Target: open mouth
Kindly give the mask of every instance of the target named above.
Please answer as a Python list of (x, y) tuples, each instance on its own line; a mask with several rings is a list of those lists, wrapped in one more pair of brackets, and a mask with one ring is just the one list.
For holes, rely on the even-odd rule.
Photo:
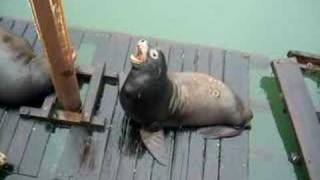
[(131, 62), (136, 64), (140, 64), (146, 61), (147, 57), (148, 48), (148, 44), (146, 40), (139, 40), (136, 47), (136, 52), (130, 56)]

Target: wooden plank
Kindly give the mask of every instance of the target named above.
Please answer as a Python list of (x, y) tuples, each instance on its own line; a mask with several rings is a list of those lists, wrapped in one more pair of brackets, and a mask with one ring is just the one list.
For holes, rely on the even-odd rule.
[(12, 141), (12, 139), (16, 131), (17, 125), (19, 120), (19, 116), (16, 109), (8, 109), (8, 110), (3, 117), (5, 119), (2, 126), (0, 130), (0, 151), (6, 154), (7, 153), (9, 148)]
[[(189, 161), (190, 147), (190, 141), (192, 132), (190, 132), (190, 129), (181, 129), (176, 132), (175, 139), (175, 145), (173, 154), (173, 158), (171, 174), (171, 179), (182, 180), (184, 180), (188, 178)], [(196, 51), (195, 47), (189, 46), (175, 46), (172, 51), (172, 55), (170, 59), (171, 63), (176, 61), (181, 63), (182, 61), (182, 66), (181, 70), (184, 71), (188, 72), (189, 71), (193, 71), (194, 69), (193, 63), (196, 55)], [(178, 69), (177, 65), (172, 65), (174, 66)]]
[(133, 127), (130, 124), (131, 119), (125, 116), (123, 119), (122, 127), (123, 129), (122, 136), (119, 143), (120, 143), (120, 159), (119, 166), (117, 172), (117, 179), (122, 179), (127, 180), (132, 179), (134, 178), (136, 162), (136, 159), (138, 155), (138, 149), (134, 149), (134, 148), (138, 148), (133, 145), (133, 144), (138, 141), (135, 140), (136, 136), (132, 136)]
[[(58, 179), (75, 179), (79, 180), (84, 179), (89, 180), (94, 179), (98, 179), (99, 177), (103, 159), (103, 155), (105, 150), (106, 140), (108, 136), (108, 128), (100, 132), (95, 132), (94, 129), (90, 129), (82, 127), (71, 127), (70, 132), (67, 137), (67, 141), (64, 147), (64, 150), (58, 163), (58, 167), (55, 173), (54, 177)], [(95, 54), (92, 55), (92, 64), (99, 62), (105, 62), (107, 54), (105, 49), (109, 42), (109, 35), (104, 34), (86, 33), (83, 39), (82, 44), (90, 43), (96, 45), (96, 49)], [(113, 97), (116, 93), (116, 88), (109, 86), (106, 88), (103, 96)], [(113, 106), (104, 106), (104, 111), (112, 111)], [(104, 119), (108, 119), (112, 117), (106, 117), (100, 116)], [(72, 141), (76, 142), (68, 143)]]
[[(2, 17), (0, 19), (0, 26), (6, 28), (8, 30), (10, 30), (12, 26), (14, 21), (10, 19)], [(5, 107), (1, 106), (0, 111), (1, 111), (1, 115), (0, 118), (1, 116), (0, 125), (0, 130), (6, 119), (6, 118), (3, 117), (7, 114), (7, 111)], [(1, 152), (1, 148), (0, 150)]]
[[(97, 132), (93, 132), (90, 137), (92, 142), (90, 146), (90, 150), (86, 151), (88, 152), (85, 159), (81, 163), (80, 168), (77, 168), (79, 160), (75, 161), (67, 166), (63, 165), (57, 172), (57, 177), (60, 178), (62, 173), (64, 178), (71, 175), (75, 179), (98, 179), (100, 175), (101, 170), (103, 161), (103, 155), (105, 151), (105, 147), (106, 143), (111, 141), (107, 141), (107, 137), (109, 136), (109, 130), (107, 129), (101, 133)], [(105, 113), (107, 110), (106, 114), (111, 115), (110, 117), (105, 117), (104, 119), (110, 120), (113, 113), (112, 113), (114, 106), (115, 102), (109, 102), (111, 101), (105, 98), (116, 97), (117, 91), (117, 87), (109, 87), (105, 89), (105, 92), (112, 92), (112, 94), (104, 94), (100, 108), (104, 108), (104, 111), (99, 113)], [(98, 47), (102, 49), (97, 52), (100, 52), (100, 57), (96, 60), (102, 60), (106, 57), (110, 55), (105, 53), (113, 50), (108, 49), (100, 44)], [(115, 38), (108, 43), (114, 43), (118, 45), (108, 47), (113, 48), (122, 49), (122, 54), (123, 52), (126, 58), (127, 53), (126, 50), (121, 47), (122, 43), (115, 42)], [(119, 54), (117, 54), (121, 56), (112, 57), (111, 60), (123, 65), (124, 59), (118, 59), (122, 56)], [(92, 166), (92, 161), (95, 160), (94, 166)], [(72, 170), (76, 168), (76, 171)], [(121, 65), (117, 67), (122, 67)], [(103, 104), (108, 103), (110, 104)], [(79, 158), (74, 159), (80, 159)], [(71, 148), (66, 148), (69, 149)], [(79, 148), (82, 149), (84, 148)], [(63, 153), (66, 154), (68, 153)], [(68, 156), (70, 155), (65, 155)], [(109, 163), (111, 162), (106, 162)], [(119, 49), (118, 52), (119, 53)]]
[[(102, 62), (106, 63), (105, 67), (106, 66), (111, 62), (107, 62), (109, 55), (110, 57), (108, 49), (111, 42), (110, 39), (111, 35), (104, 33), (87, 33), (85, 37), (84, 38), (84, 42), (87, 43), (93, 42), (96, 44), (96, 48), (95, 52), (93, 56), (92, 63), (93, 67), (97, 65)], [(92, 123), (97, 124), (109, 124), (111, 115), (106, 115), (102, 106), (106, 100), (107, 96), (103, 95), (100, 103), (100, 107), (98, 107), (96, 114), (96, 118), (93, 119)], [(105, 90), (103, 91), (108, 91), (106, 84), (103, 89)], [(105, 68), (104, 73), (109, 73)], [(104, 117), (108, 117), (107, 121)], [(115, 98), (113, 97), (108, 97), (111, 98)]]
[[(186, 173), (186, 179), (191, 179), (195, 178), (197, 179), (201, 178), (202, 167), (202, 163), (199, 162), (203, 160), (199, 157), (199, 153), (203, 152), (204, 145), (204, 141), (202, 137), (200, 139), (199, 137), (193, 129), (188, 129), (188, 145), (189, 143), (188, 152), (188, 156)], [(188, 58), (184, 59), (184, 71), (197, 71), (198, 69), (199, 60), (199, 56), (197, 47), (193, 46), (188, 46), (184, 48), (184, 53), (187, 54), (193, 55)]]
[(108, 72), (118, 72), (124, 68), (125, 62), (125, 61), (127, 58), (128, 52), (127, 54), (130, 45), (129, 41), (130, 37), (127, 35), (117, 34), (115, 33), (111, 35), (110, 40), (111, 43), (108, 45), (107, 52), (108, 56), (106, 70)]
[[(23, 154), (17, 154), (17, 164), (19, 161), (18, 170), (21, 174), (32, 175), (36, 176), (39, 169), (42, 156), (49, 134), (45, 130), (45, 124), (40, 124), (32, 122), (26, 122), (30, 119), (25, 119), (22, 117), (20, 121), (20, 124), (23, 130), (17, 134), (17, 140), (19, 137), (26, 136), (28, 137), (28, 141), (22, 144), (20, 148), (24, 149), (23, 150)], [(26, 39), (30, 42), (35, 42), (31, 45), (36, 53), (42, 50), (35, 44), (40, 42), (37, 38), (36, 31), (34, 25), (29, 24), (25, 34)], [(15, 142), (15, 146), (19, 146), (19, 142)], [(14, 147), (13, 146), (12, 152), (14, 152)]]
[(215, 49), (211, 49), (211, 51), (209, 59), (209, 71), (210, 75), (211, 75), (218, 79), (223, 80), (223, 73), (224, 69), (225, 57), (226, 51), (222, 49), (214, 48)]
[(69, 129), (63, 128), (55, 128), (54, 132), (50, 134), (46, 149), (43, 158), (39, 172), (39, 176), (38, 174), (39, 179), (53, 179), (55, 176), (56, 169), (58, 168), (59, 162), (60, 161), (65, 148), (64, 148), (67, 142), (69, 133)]
[[(33, 24), (32, 23), (28, 23), (28, 25), (26, 26), (28, 26), (24, 33), (23, 38), (27, 40), (32, 47), (34, 51), (38, 48), (35, 47), (35, 43), (37, 40), (37, 33)], [(38, 55), (36, 51), (35, 54), (37, 54)], [(40, 48), (39, 50), (41, 50)]]
[[(3, 116), (3, 120), (0, 131), (0, 151), (6, 153), (8, 152), (17, 128), (19, 120), (19, 116), (16, 114), (17, 110), (16, 108), (11, 108), (6, 114), (6, 115), (5, 119)], [(23, 23), (16, 22), (12, 20), (7, 19), (3, 19), (1, 22), (2, 27), (3, 26), (14, 33), (19, 36), (22, 36), (27, 26), (27, 24), (23, 22)]]
[[(49, 138), (46, 147), (42, 160), (41, 165), (39, 172), (39, 175), (40, 179), (53, 179), (55, 176), (56, 170), (59, 165), (59, 161), (60, 161), (67, 142), (69, 133), (69, 129), (63, 128), (58, 128), (52, 127), (54, 128), (50, 130), (53, 132), (49, 134)], [(84, 33), (80, 31), (75, 30), (71, 30), (70, 34), (71, 40), (75, 49), (75, 50), (79, 49), (83, 36)]]
[[(108, 88), (110, 87), (109, 85), (105, 84), (103, 88), (103, 91), (102, 96), (100, 102), (100, 106), (99, 106), (95, 115), (99, 118), (98, 121), (95, 119), (94, 118), (93, 123), (101, 123), (101, 122), (105, 124), (105, 128), (108, 130), (112, 122), (111, 119), (114, 112), (114, 108), (116, 101), (117, 96), (115, 94), (117, 93), (115, 92), (110, 93)], [(101, 60), (106, 61), (107, 59), (108, 54), (103, 54), (106, 52), (107, 44), (103, 45), (101, 45), (97, 48), (99, 48), (95, 54), (94, 61), (98, 61)], [(85, 37), (88, 38), (88, 36)], [(102, 119), (103, 121), (103, 122), (101, 121)], [(99, 50), (99, 54), (98, 52)]]
[(5, 180), (36, 180), (38, 179), (33, 177), (22, 175), (17, 174), (13, 174), (5, 178)]
[(289, 62), (284, 62), (282, 61), (275, 61), (272, 65), (281, 89), (284, 96), (284, 99), (298, 140), (302, 153), (310, 178), (313, 180), (319, 179), (320, 175), (319, 169), (320, 165), (320, 158), (318, 154), (320, 146), (320, 138), (314, 138), (320, 136), (320, 127), (319, 120), (308, 90), (305, 84), (304, 79), (302, 73), (300, 69), (295, 63)]
[[(240, 180), (248, 180), (248, 167), (249, 145), (249, 135), (248, 131), (244, 131), (241, 135), (236, 137), (223, 139), (221, 140), (220, 171), (220, 180), (231, 180), (235, 179)], [(244, 102), (245, 104), (249, 104), (249, 65), (247, 56), (238, 52), (232, 51), (227, 51), (225, 58), (224, 81), (229, 87), (233, 89)]]
[(80, 125), (82, 117), (82, 114), (81, 114), (77, 112), (68, 111), (60, 110), (56, 110), (51, 118), (49, 119), (57, 123), (65, 124), (70, 125)]
[(71, 127), (70, 131), (68, 132), (66, 141), (63, 147), (63, 152), (60, 156), (59, 162), (57, 162), (56, 172), (55, 173), (54, 178), (59, 179), (68, 179), (79, 173), (79, 169), (82, 165), (82, 160), (86, 155), (86, 154), (89, 150), (91, 145), (91, 141), (90, 132), (84, 127)]
[[(105, 132), (102, 133), (98, 132), (93, 132), (92, 139), (95, 143), (96, 147), (95, 146), (96, 151), (89, 154), (89, 157), (96, 160), (96, 165), (94, 169), (90, 174), (85, 177), (81, 176), (74, 178), (77, 179), (89, 180), (93, 179), (98, 180), (101, 176), (101, 172), (103, 167), (105, 152), (109, 136), (110, 136), (110, 127), (106, 127)], [(111, 120), (113, 115), (115, 106), (117, 99), (116, 100), (117, 94), (117, 87), (108, 85), (106, 85), (104, 89), (103, 97), (102, 98), (99, 112), (100, 112), (102, 116), (101, 120), (106, 120)], [(121, 39), (115, 39), (111, 36), (109, 40), (109, 44), (100, 48), (111, 48), (122, 49), (118, 50), (117, 57), (113, 57), (112, 56), (112, 60), (116, 61), (122, 65), (125, 59), (119, 59), (127, 56), (127, 51), (126, 46), (129, 42), (129, 38), (125, 37), (122, 39), (120, 44), (119, 41)], [(106, 49), (106, 51), (100, 51), (99, 55), (95, 56), (93, 64), (97, 64), (100, 62), (106, 62), (106, 57), (111, 57), (110, 53), (111, 49)], [(113, 63), (107, 61), (107, 64), (113, 65)], [(120, 71), (120, 69), (115, 69), (116, 73)], [(90, 169), (89, 165), (86, 169)], [(114, 46), (110, 45), (114, 43)], [(107, 121), (106, 124), (110, 123)], [(124, 47), (120, 46), (123, 45)]]
[[(100, 179), (108, 179), (112, 180), (122, 176), (133, 176), (133, 169), (130, 168), (130, 166), (122, 166), (121, 160), (124, 155), (126, 159), (127, 158), (122, 149), (123, 142), (125, 138), (125, 134), (121, 133), (121, 129), (124, 128), (123, 125), (125, 119), (125, 115), (122, 109), (117, 97), (114, 114), (113, 115), (112, 121), (110, 121), (110, 132), (105, 153), (104, 158), (103, 165), (100, 176)], [(108, 59), (109, 64), (106, 71), (117, 72), (122, 71), (125, 65), (128, 58), (130, 42), (130, 36), (122, 36), (119, 34), (112, 34), (108, 50), (109, 54)], [(123, 172), (120, 170), (122, 168)]]
[[(22, 117), (22, 120), (19, 121), (16, 132), (13, 138), (7, 155), (8, 157), (8, 162), (13, 165), (14, 165), (15, 171), (18, 171), (19, 165), (23, 156), (24, 151), (29, 139), (29, 134), (31, 133), (32, 125), (33, 127), (33, 122), (29, 121), (24, 121)], [(25, 31), (23, 38), (25, 38), (28, 42), (32, 42), (31, 45), (34, 45), (32, 44), (36, 39), (36, 33), (33, 27), (29, 24), (24, 26), (28, 28)], [(15, 22), (15, 25), (19, 25), (18, 20), (16, 24)], [(22, 31), (19, 32), (22, 33)], [(19, 28), (22, 29), (24, 28)]]
[[(220, 146), (220, 140), (207, 139), (206, 141), (205, 139), (204, 159), (203, 172), (203, 179), (205, 180), (218, 179), (219, 164)], [(220, 49), (211, 49), (209, 54), (208, 61), (209, 59), (208, 66), (208, 73), (218, 79), (222, 80), (223, 76), (224, 60), (225, 51), (224, 51)], [(201, 65), (200, 68), (201, 70)]]
[[(93, 66), (89, 65), (85, 66), (86, 65), (80, 65), (82, 66), (78, 66), (76, 70), (77, 70), (77, 76), (79, 77), (88, 79), (88, 77), (92, 75), (94, 72), (95, 71)], [(103, 77), (103, 81), (104, 80), (106, 81), (110, 79), (112, 81), (117, 81), (118, 79), (118, 74), (115, 72), (108, 72), (104, 71)]]
[(39, 171), (42, 158), (45, 151), (46, 146), (49, 136), (49, 134), (46, 129), (46, 123), (42, 122), (37, 122), (39, 123), (35, 123), (33, 127), (31, 132), (29, 141), (26, 147), (24, 155), (21, 161), (19, 169), (19, 173), (22, 174), (34, 176), (37, 176)]
[(44, 101), (41, 107), (42, 108), (36, 108), (25, 106), (20, 107), (19, 114), (20, 112), (20, 116), (28, 118), (32, 117), (37, 118), (43, 118), (48, 119), (54, 104), (56, 102), (56, 98), (57, 99), (55, 94), (52, 94), (48, 96), (44, 99)]
[[(142, 157), (137, 160), (138, 161), (135, 169), (134, 180), (147, 180), (151, 179), (151, 176), (153, 164), (153, 159), (152, 155), (148, 153), (144, 153)], [(139, 152), (141, 152), (140, 150)]]
[(53, 107), (53, 106), (57, 99), (56, 95), (52, 94), (48, 96), (47, 96), (44, 101), (41, 108), (43, 112), (43, 116), (48, 117), (49, 117), (49, 115)]
[(23, 156), (24, 151), (29, 139), (29, 135), (31, 132), (31, 131), (33, 124), (31, 121), (26, 121), (20, 120), (15, 134), (12, 140), (12, 142), (7, 154), (8, 158), (8, 162), (13, 165), (15, 169), (14, 171), (18, 171), (19, 165)]
[[(29, 142), (26, 147), (19, 169), (19, 173), (24, 174), (36, 176), (38, 175), (41, 163), (46, 150), (47, 144), (49, 138), (50, 132), (46, 131), (46, 127), (47, 123), (44, 122), (34, 121), (31, 129), (35, 129), (37, 131), (29, 131), (31, 132), (29, 140)], [(81, 39), (82, 37), (82, 33), (74, 33), (70, 36), (74, 41), (75, 45), (80, 44)], [(36, 46), (36, 43), (35, 45), (35, 51), (40, 51), (40, 46)], [(23, 121), (27, 123), (28, 119)], [(40, 41), (36, 41), (37, 44)]]
[[(199, 56), (199, 62), (200, 60), (198, 72), (206, 73), (211, 75), (218, 79), (222, 80), (223, 73), (224, 55), (224, 51), (220, 49), (212, 49), (202, 48), (198, 50)], [(203, 164), (202, 166), (203, 170), (202, 175), (202, 179), (206, 180), (207, 179), (218, 179), (219, 162), (220, 146), (220, 141), (218, 140), (211, 139), (208, 139), (204, 140), (203, 160)], [(202, 154), (198, 154), (199, 157)], [(201, 136), (197, 138), (202, 138)]]
[(1, 22), (0, 20), (0, 25), (8, 30), (11, 30), (13, 26), (14, 20), (7, 18), (2, 17)]
[(5, 106), (0, 106), (0, 130), (3, 124), (4, 124), (5, 118), (3, 118), (6, 113), (7, 113), (6, 108)]
[(124, 113), (119, 102), (117, 102), (115, 108), (115, 110), (112, 121), (112, 124), (110, 128), (110, 133), (108, 139), (105, 153), (103, 161), (103, 165), (100, 176), (100, 179), (108, 179), (113, 180), (117, 179), (118, 174), (118, 168), (120, 163), (120, 159), (121, 153), (120, 155), (121, 149), (120, 142), (122, 137), (123, 139), (123, 134), (118, 132), (121, 132), (122, 124), (124, 117)]
[[(100, 62), (95, 65), (95, 70), (91, 77), (88, 90), (85, 101), (83, 106), (83, 110), (82, 111), (83, 117), (82, 121), (85, 122), (89, 123), (94, 115), (94, 111), (98, 108), (96, 108), (96, 104), (100, 95), (102, 88), (103, 76), (105, 68), (105, 64), (104, 62)], [(101, 119), (101, 125), (104, 125), (104, 119)]]

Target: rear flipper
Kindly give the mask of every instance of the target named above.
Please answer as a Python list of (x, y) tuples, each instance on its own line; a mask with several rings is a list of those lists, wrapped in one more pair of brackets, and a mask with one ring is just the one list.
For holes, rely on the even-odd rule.
[(163, 165), (167, 165), (168, 161), (167, 146), (166, 148), (164, 132), (162, 129), (157, 131), (151, 131), (144, 129), (140, 129), (140, 134), (142, 141), (147, 149), (158, 162)]
[(241, 132), (245, 129), (243, 128), (237, 128), (229, 126), (225, 126), (217, 125), (218, 126), (214, 126), (201, 128), (198, 129), (198, 133), (202, 135), (205, 139), (215, 139), (224, 138), (233, 137), (241, 134)]

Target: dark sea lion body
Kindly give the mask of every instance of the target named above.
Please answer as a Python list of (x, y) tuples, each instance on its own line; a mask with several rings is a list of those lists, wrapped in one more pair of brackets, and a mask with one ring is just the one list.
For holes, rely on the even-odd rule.
[(53, 90), (51, 84), (49, 72), (48, 63), (46, 59), (41, 57), (36, 57), (32, 50), (30, 45), (22, 38), (17, 36), (12, 33), (0, 28), (0, 88), (0, 104), (4, 105), (8, 105), (17, 106), (29, 104), (49, 94)]
[(139, 65), (134, 65), (130, 71), (120, 92), (120, 101), (124, 109), (133, 119), (147, 128), (156, 129), (167, 127), (194, 126), (224, 125), (228, 125), (236, 127), (240, 127), (246, 125), (252, 117), (252, 113), (250, 109), (246, 107), (237, 95), (227, 86), (219, 80), (206, 74), (190, 72), (174, 73), (167, 73), (167, 68), (163, 54), (160, 53), (161, 59), (154, 60), (149, 58), (146, 63)]

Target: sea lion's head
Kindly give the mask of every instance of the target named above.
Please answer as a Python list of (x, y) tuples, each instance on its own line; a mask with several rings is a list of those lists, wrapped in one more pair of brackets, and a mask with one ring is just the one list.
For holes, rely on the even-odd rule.
[[(166, 70), (165, 57), (162, 51), (158, 48), (150, 47), (147, 40), (142, 39), (137, 42), (136, 49), (135, 53), (130, 56), (130, 59), (132, 64), (134, 68), (139, 69), (152, 69), (157, 68), (158, 70), (156, 72), (160, 73), (159, 70), (161, 71)], [(158, 68), (165, 68), (161, 70)]]
[[(132, 67), (126, 79), (122, 89), (120, 93), (120, 101), (124, 109), (134, 120), (138, 122), (144, 126), (148, 126), (159, 119), (163, 119), (164, 116), (166, 116), (167, 112), (163, 112), (168, 109), (166, 104), (171, 96), (171, 92), (172, 86), (168, 78), (167, 73), (167, 67), (165, 57), (163, 53), (160, 49), (150, 46), (146, 40), (139, 40), (137, 43), (135, 52), (130, 56)], [(153, 116), (158, 113), (157, 117)]]

